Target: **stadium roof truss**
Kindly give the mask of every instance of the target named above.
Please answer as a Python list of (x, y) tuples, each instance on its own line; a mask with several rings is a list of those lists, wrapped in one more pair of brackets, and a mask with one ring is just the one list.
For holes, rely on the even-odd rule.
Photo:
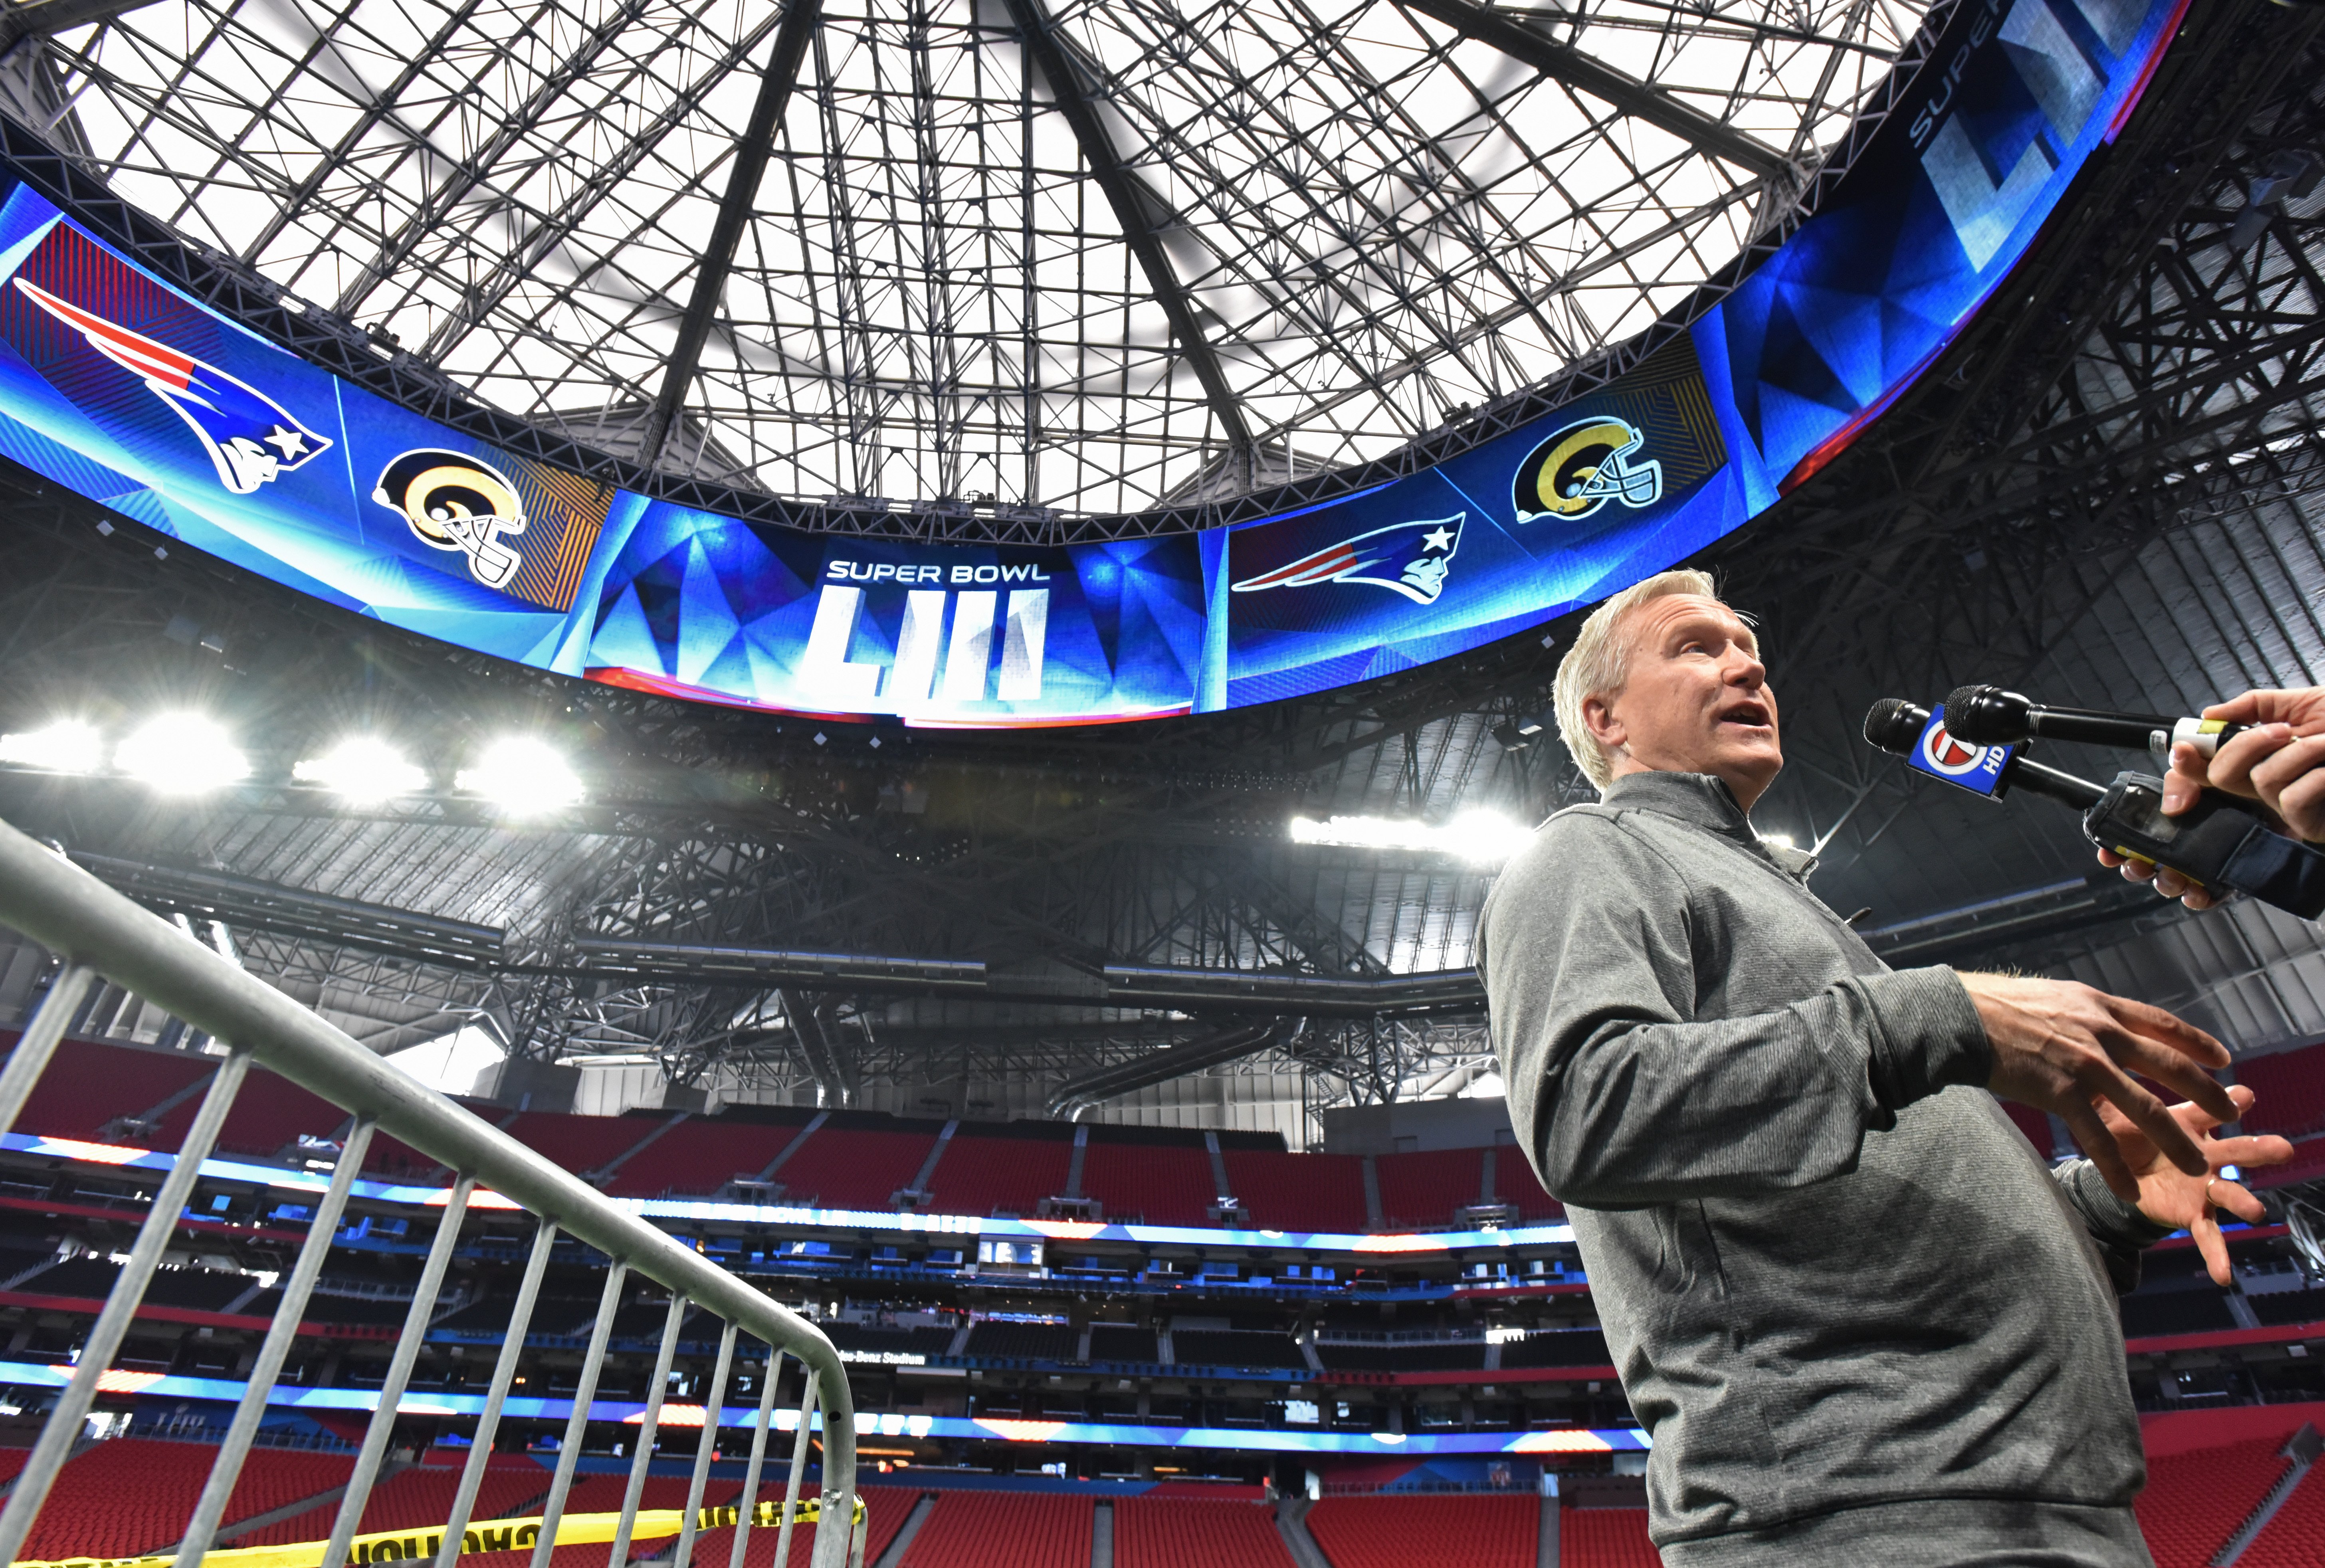
[(1569, 6), (1493, 6), (1456, 0), (1218, 0), (1197, 7), (1071, 0), (470, 0), (86, 5), (51, 0), (9, 14), (30, 35), (7, 64), (15, 106), (120, 196), (292, 297), (358, 325), (505, 413), (672, 471), (781, 496), (996, 501), (1081, 514), (1129, 512), (1372, 459), (1632, 336), (1717, 272), (1790, 205), (1921, 23), (1922, 0), (1592, 0)]

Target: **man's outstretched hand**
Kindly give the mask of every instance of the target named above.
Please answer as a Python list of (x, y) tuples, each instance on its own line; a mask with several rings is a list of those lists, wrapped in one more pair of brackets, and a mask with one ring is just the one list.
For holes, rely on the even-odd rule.
[(2175, 1090), (2215, 1127), (2238, 1116), (2237, 1103), (2205, 1070), (2228, 1066), (2230, 1055), (2215, 1038), (2158, 1007), (2101, 992), (2080, 983), (1968, 972), (1961, 976), (1993, 1047), (1994, 1065), (1988, 1086), (1995, 1094), (2060, 1116), (2114, 1192), (2130, 1203), (2142, 1201), (2141, 1170), (2100, 1109), (2112, 1108), (2121, 1127), (2140, 1136), (2138, 1152), (2149, 1166), (2168, 1165), (2202, 1183), (2212, 1173), (2207, 1154), (2181, 1117), (2131, 1075), (2136, 1073)]
[[(2148, 1136), (2111, 1103), (2103, 1101), (2097, 1109), (2117, 1154), (2137, 1182), (2139, 1211), (2155, 1223), (2191, 1232), (2215, 1283), (2225, 1287), (2230, 1283), (2230, 1262), (2216, 1211), (2223, 1211), (2251, 1224), (2265, 1220), (2262, 1202), (2237, 1182), (2218, 1174), (2227, 1165), (2243, 1169), (2283, 1164), (2293, 1156), (2292, 1145), (2283, 1137), (2270, 1135), (2215, 1138), (2211, 1135), (2221, 1120), (2196, 1104), (2182, 1102), (2169, 1112), (2204, 1155), (2208, 1171), (2201, 1175), (2187, 1173), (2161, 1154)], [(2252, 1090), (2238, 1085), (2227, 1090), (2240, 1118), (2255, 1102)]]

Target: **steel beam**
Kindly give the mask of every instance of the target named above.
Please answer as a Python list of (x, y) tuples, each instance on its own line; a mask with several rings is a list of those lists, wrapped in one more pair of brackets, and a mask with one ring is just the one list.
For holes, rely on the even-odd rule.
[(107, 21), (152, 4), (155, 0), (34, 0), (29, 4), (12, 5), (0, 14), (0, 58), (25, 41)]
[(1616, 70), (1570, 45), (1557, 42), (1516, 17), (1467, 0), (1398, 0), (1401, 5), (1490, 47), (1548, 76), (1684, 140), (1706, 154), (1764, 175), (1782, 174), (1791, 167), (1783, 153), (1660, 88)]
[(1195, 314), (1193, 302), (1162, 245), (1157, 213), (1162, 202), (1131, 173), (1098, 112), (1096, 99), (1061, 44), (1055, 22), (1037, 0), (1005, 0), (1030, 62), (1047, 85), (1054, 107), (1067, 121), (1158, 304), (1162, 306), (1229, 447), (1229, 463), (1240, 469), (1240, 484), (1249, 487), (1255, 450), (1241, 404), (1227, 382), (1221, 363)]
[(652, 408), (637, 460), (648, 469), (656, 466), (699, 364), (744, 229), (753, 209), (788, 102), (820, 16), (821, 0), (790, 0), (743, 136), (736, 144), (727, 189), (698, 266), (678, 336)]

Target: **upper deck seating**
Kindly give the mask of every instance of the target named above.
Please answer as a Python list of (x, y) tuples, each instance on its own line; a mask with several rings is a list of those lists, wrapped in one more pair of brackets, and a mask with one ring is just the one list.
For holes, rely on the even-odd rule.
[(1108, 1219), (1135, 1217), (1152, 1226), (1206, 1227), (1213, 1223), (1207, 1213), (1218, 1196), (1208, 1150), (1199, 1146), (1107, 1141), (1102, 1128), (1094, 1128), (1085, 1150), (1080, 1192), (1098, 1202)]
[(832, 1209), (892, 1211), (894, 1193), (909, 1186), (935, 1144), (935, 1132), (846, 1128), (828, 1125), (818, 1129), (783, 1165), (777, 1176), (785, 1185), (785, 1202)]
[[(68, 1040), (60, 1044), (12, 1130), (87, 1140), (174, 1148), (178, 1140), (157, 1128), (142, 1137), (107, 1127), (119, 1118), (139, 1117), (214, 1072), (221, 1059), (199, 1054), (167, 1053), (100, 1043)], [(17, 1036), (12, 1033), (3, 1036), (13, 1053)]]
[(1271, 1151), (1231, 1149), (1222, 1155), (1231, 1186), (1247, 1213), (1263, 1228), (1285, 1230), (1357, 1234), (1371, 1230), (1365, 1195), (1362, 1158), (1354, 1155), (1294, 1154)]
[(977, 1216), (1005, 1212), (1023, 1216), (1033, 1214), (1041, 1200), (1064, 1194), (1074, 1153), (1070, 1138), (990, 1137), (956, 1133), (931, 1179), (931, 1207), (936, 1212)]
[[(751, 1178), (774, 1160), (796, 1135), (797, 1127), (694, 1117), (661, 1135), (622, 1164), (605, 1185), (611, 1195), (645, 1198), (711, 1195), (738, 1177)], [(650, 1123), (639, 1130), (641, 1139), (654, 1129)]]
[(1466, 1148), (1378, 1155), (1375, 1162), (1383, 1220), (1389, 1229), (1441, 1228), (1452, 1224), (1458, 1210), (1480, 1203), (1482, 1192), (1482, 1149)]

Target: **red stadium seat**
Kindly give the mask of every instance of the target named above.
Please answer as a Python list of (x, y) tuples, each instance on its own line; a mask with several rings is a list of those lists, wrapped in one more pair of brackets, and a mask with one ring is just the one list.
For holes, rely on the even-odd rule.
[[(427, 1528), (447, 1522), (461, 1471), (458, 1467), (435, 1464), (403, 1470), (377, 1483), (366, 1501), (359, 1533)], [(545, 1494), (551, 1478), (550, 1471), (524, 1455), (495, 1455), (484, 1478), (470, 1517), (481, 1520), (514, 1516)], [(336, 1500), (300, 1515), (234, 1538), (235, 1545), (285, 1545), (328, 1539), (339, 1508)]]
[(1069, 1178), (1073, 1150), (1070, 1139), (1000, 1138), (955, 1134), (931, 1178), (932, 1209), (937, 1212), (982, 1217), (1000, 1211), (1031, 1216), (1042, 1199), (1063, 1195)]
[(2279, 1510), (2237, 1560), (2237, 1568), (2315, 1568), (2325, 1562), (2325, 1473), (2312, 1465)]
[(883, 1211), (893, 1210), (893, 1193), (910, 1185), (935, 1144), (935, 1132), (825, 1127), (819, 1128), (777, 1174), (786, 1188), (785, 1201), (826, 1208)]
[(1096, 1130), (1086, 1148), (1080, 1192), (1099, 1202), (1107, 1219), (1134, 1215), (1151, 1225), (1203, 1227), (1212, 1224), (1207, 1212), (1218, 1195), (1208, 1150), (1201, 1147), (1102, 1142), (1102, 1132)]
[(2253, 1109), (2242, 1123), (2248, 1133), (2274, 1133), (2296, 1138), (2325, 1132), (2325, 1045), (2313, 1045), (2299, 1050), (2239, 1060), (2235, 1068), (2236, 1081), (2252, 1089), (2256, 1098)]
[(1452, 1223), (1457, 1210), (1477, 1204), (1481, 1199), (1482, 1149), (1469, 1148), (1376, 1155), (1375, 1163), (1384, 1223), (1391, 1229), (1445, 1227)]
[(597, 1169), (629, 1151), (659, 1128), (660, 1121), (647, 1117), (597, 1117), (550, 1112), (527, 1112), (517, 1115), (505, 1129), (509, 1135), (567, 1170), (579, 1174)]
[(2135, 1505), (2138, 1519), (2157, 1568), (2204, 1568), (2229, 1536), (2249, 1515), (2290, 1465), (2281, 1454), (2283, 1438), (2268, 1438), (2151, 1460), (2149, 1485)]
[[(887, 1550), (919, 1500), (920, 1494), (909, 1489), (859, 1487), (859, 1495), (867, 1509), (867, 1536), (863, 1562), (875, 1564)], [(727, 1568), (732, 1555), (733, 1528), (724, 1527), (701, 1533), (697, 1541), (690, 1568)], [(774, 1555), (780, 1537), (780, 1528), (755, 1525), (746, 1540), (744, 1568), (773, 1568)], [(816, 1530), (803, 1524), (795, 1527), (785, 1568), (809, 1568)], [(771, 1466), (763, 1479), (760, 1499), (782, 1502), (786, 1476)], [(802, 1486), (802, 1498), (820, 1495), (815, 1483)]]
[[(164, 1133), (140, 1138), (104, 1130), (115, 1118), (138, 1116), (205, 1077), (218, 1065), (219, 1058), (70, 1040), (60, 1043), (12, 1130), (75, 1138), (175, 1148), (178, 1139)], [(0, 1035), (13, 1053), (16, 1035)]]
[(1561, 1512), (1559, 1542), (1561, 1568), (1661, 1568), (1663, 1559), (1649, 1537), (1647, 1510), (1641, 1508), (1568, 1508)]
[(901, 1568), (1087, 1568), (1090, 1561), (1094, 1503), (1088, 1498), (1039, 1494), (956, 1491), (944, 1493), (907, 1550)]
[(1251, 1500), (1214, 1500), (1168, 1497), (1125, 1498), (1114, 1507), (1114, 1561), (1116, 1568), (1293, 1568), (1292, 1558), (1276, 1528), (1273, 1507)]
[[(137, 1555), (173, 1544), (181, 1536), (219, 1450), (211, 1444), (139, 1439), (119, 1439), (96, 1443), (63, 1466), (22, 1550), (26, 1560)], [(225, 1512), (225, 1524), (261, 1515), (344, 1485), (353, 1471), (349, 1455), (255, 1449), (249, 1453)]]
[(1356, 1155), (1295, 1154), (1270, 1151), (1228, 1150), (1222, 1155), (1232, 1189), (1260, 1227), (1286, 1230), (1360, 1234), (1372, 1230), (1365, 1197), (1361, 1158)]
[(1496, 1152), (1496, 1189), (1498, 1201), (1515, 1206), (1525, 1220), (1555, 1222), (1564, 1220), (1564, 1208), (1542, 1188), (1523, 1150), (1513, 1145), (1499, 1146)]
[(1335, 1568), (1409, 1568), (1417, 1563), (1459, 1563), (1464, 1568), (1535, 1568), (1540, 1532), (1540, 1499), (1521, 1496), (1379, 1496), (1322, 1498), (1307, 1515), (1307, 1527)]
[[(652, 1198), (670, 1194), (701, 1196), (712, 1194), (738, 1176), (753, 1176), (774, 1160), (798, 1134), (796, 1127), (692, 1118), (662, 1136), (623, 1164), (605, 1187), (612, 1195)], [(644, 1123), (639, 1137), (652, 1131), (653, 1123)]]

